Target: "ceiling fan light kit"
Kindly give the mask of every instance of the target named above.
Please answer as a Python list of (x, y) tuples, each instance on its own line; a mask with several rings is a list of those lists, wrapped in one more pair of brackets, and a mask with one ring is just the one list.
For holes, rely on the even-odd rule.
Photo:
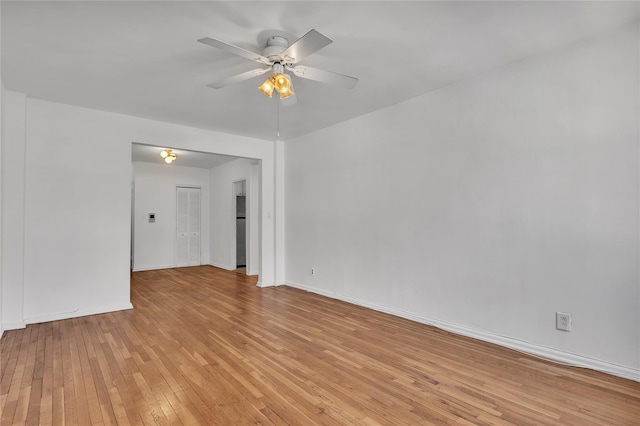
[(272, 97), (272, 94), (275, 88), (275, 83), (272, 76), (262, 83), (258, 88), (261, 92), (270, 98)]
[(285, 99), (290, 97), (295, 94), (292, 88), (291, 80), (289, 76), (285, 74), (279, 74), (274, 76), (275, 82), (275, 87), (279, 94), (281, 99)]
[(160, 152), (160, 156), (163, 158), (166, 163), (170, 164), (177, 159), (177, 154), (173, 153), (171, 149), (166, 149)]
[(274, 90), (278, 92), (281, 100), (290, 98), (286, 105), (292, 105), (296, 103), (295, 97), (290, 76), (285, 73), (285, 69), (300, 78), (308, 79), (346, 88), (351, 90), (358, 82), (357, 78), (305, 66), (295, 66), (303, 59), (331, 43), (331, 39), (317, 31), (313, 29), (292, 44), (283, 36), (273, 36), (267, 39), (266, 45), (260, 54), (241, 48), (213, 38), (204, 38), (197, 40), (204, 44), (221, 49), (261, 64), (260, 68), (227, 77), (207, 86), (218, 89), (230, 84), (246, 80), (261, 75), (270, 70), (273, 74), (263, 82), (258, 88), (262, 93), (271, 98)]
[(276, 73), (263, 82), (263, 84), (258, 87), (260, 91), (271, 99), (274, 88), (279, 94), (280, 99), (285, 99), (290, 97), (295, 94), (292, 88), (291, 81), (288, 75), (284, 74)]

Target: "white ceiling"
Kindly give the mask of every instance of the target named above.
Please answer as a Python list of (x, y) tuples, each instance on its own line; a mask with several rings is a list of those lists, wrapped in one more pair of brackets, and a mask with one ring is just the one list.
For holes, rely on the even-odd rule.
[[(177, 149), (172, 149), (172, 152), (176, 154), (178, 158), (170, 165), (173, 166), (193, 167), (209, 169), (237, 159), (238, 157)], [(160, 155), (160, 152), (169, 147), (162, 147), (146, 145), (134, 143), (132, 146), (132, 161), (168, 165)]]
[(277, 100), (264, 97), (256, 88), (264, 78), (260, 77), (217, 90), (205, 86), (232, 73), (255, 69), (255, 63), (197, 42), (200, 37), (213, 37), (259, 53), (258, 40), (276, 30), (299, 38), (313, 28), (332, 38), (335, 42), (307, 58), (302, 64), (358, 77), (360, 83), (351, 91), (293, 77), (299, 104), (281, 109), (280, 140), (286, 140), (394, 104), (494, 68), (579, 41), (639, 19), (638, 2), (477, 2), (428, 2), (362, 1), (350, 2), (300, 1), (296, 2), (78, 1), (1, 1), (2, 79), (6, 89), (27, 93), (31, 97), (270, 140), (276, 137)]

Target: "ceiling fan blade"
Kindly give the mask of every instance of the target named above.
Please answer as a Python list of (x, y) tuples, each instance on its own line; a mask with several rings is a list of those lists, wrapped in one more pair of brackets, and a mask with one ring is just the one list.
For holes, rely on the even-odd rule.
[(206, 85), (212, 88), (219, 89), (230, 84), (237, 83), (254, 77), (259, 76), (271, 70), (271, 67), (266, 67), (262, 68), (259, 68), (238, 74), (228, 77), (213, 83)]
[(329, 84), (343, 87), (349, 89), (353, 89), (359, 80), (357, 78), (318, 69), (306, 66), (298, 66), (296, 67), (287, 67), (287, 69), (293, 72), (296, 76)]
[(294, 64), (299, 62), (306, 57), (328, 45), (333, 42), (330, 38), (313, 29), (307, 33), (296, 41), (279, 55), (285, 60), (285, 62)]
[(259, 54), (219, 40), (207, 37), (199, 39), (198, 42), (214, 47), (221, 49), (234, 54), (251, 60), (269, 65), (270, 63), (269, 59)]

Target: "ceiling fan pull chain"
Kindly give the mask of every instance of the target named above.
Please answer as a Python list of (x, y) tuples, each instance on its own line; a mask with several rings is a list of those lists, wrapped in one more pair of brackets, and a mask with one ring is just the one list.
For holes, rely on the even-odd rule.
[(277, 133), (276, 135), (279, 139), (280, 135), (280, 102), (276, 102), (277, 106)]

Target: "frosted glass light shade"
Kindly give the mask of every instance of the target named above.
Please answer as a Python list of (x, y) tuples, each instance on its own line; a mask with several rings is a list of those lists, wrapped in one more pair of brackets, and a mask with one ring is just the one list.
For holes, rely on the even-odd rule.
[(165, 161), (165, 162), (170, 164), (172, 161), (176, 160), (177, 156), (175, 153), (173, 153), (171, 149), (166, 149), (162, 151), (161, 151), (160, 155)]
[(270, 98), (272, 97), (272, 94), (275, 87), (273, 77), (271, 77), (266, 80), (265, 80), (263, 84), (258, 87), (260, 91)]
[(291, 84), (291, 82), (289, 78), (284, 74), (274, 74), (273, 78), (275, 82), (275, 89), (280, 93), (286, 92), (290, 90)]

